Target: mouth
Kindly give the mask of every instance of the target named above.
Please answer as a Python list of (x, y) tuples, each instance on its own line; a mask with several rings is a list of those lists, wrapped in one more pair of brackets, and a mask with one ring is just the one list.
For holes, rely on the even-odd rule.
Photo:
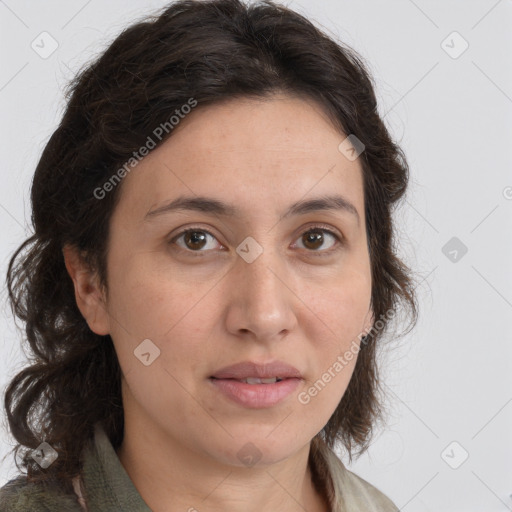
[(225, 367), (209, 377), (215, 391), (220, 393), (232, 402), (247, 408), (261, 409), (275, 406), (286, 399), (299, 385), (304, 380), (301, 374), (296, 368), (280, 361), (263, 364), (259, 364), (252, 362), (245, 362)]
[(287, 378), (279, 380), (277, 378), (261, 379), (257, 378), (235, 379), (227, 379), (209, 378), (215, 393), (219, 394), (230, 402), (249, 409), (262, 409), (275, 407), (289, 397), (297, 388), (303, 379), (295, 378)]
[(245, 361), (222, 368), (214, 373), (210, 378), (223, 379), (248, 380), (250, 384), (251, 382), (258, 385), (260, 380), (264, 382), (273, 383), (277, 380), (282, 380), (290, 378), (303, 378), (298, 369), (282, 361), (274, 361), (266, 363), (258, 363), (250, 361)]
[(236, 381), (252, 385), (259, 384), (273, 384), (285, 380), (285, 378), (276, 377), (270, 378), (266, 378), (250, 377), (239, 379), (220, 379), (212, 376), (211, 379), (220, 380), (236, 380)]

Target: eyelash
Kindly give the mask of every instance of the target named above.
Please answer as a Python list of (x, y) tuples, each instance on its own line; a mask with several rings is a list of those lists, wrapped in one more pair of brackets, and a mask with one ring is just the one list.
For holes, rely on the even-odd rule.
[[(317, 231), (325, 232), (332, 236), (336, 239), (337, 243), (334, 247), (328, 250), (320, 251), (322, 250), (316, 251), (312, 250), (307, 252), (315, 254), (317, 256), (323, 257), (331, 255), (334, 252), (340, 249), (345, 243), (344, 238), (325, 226), (321, 225), (315, 225), (310, 227), (301, 234), (303, 235), (310, 232)], [(169, 243), (173, 243), (183, 235), (187, 233), (196, 231), (205, 233), (216, 239), (216, 237), (209, 231), (199, 226), (193, 226), (182, 230), (171, 239)], [(205, 253), (210, 251), (193, 251), (188, 249), (184, 249), (178, 246), (179, 249), (190, 254), (194, 257), (204, 257)]]

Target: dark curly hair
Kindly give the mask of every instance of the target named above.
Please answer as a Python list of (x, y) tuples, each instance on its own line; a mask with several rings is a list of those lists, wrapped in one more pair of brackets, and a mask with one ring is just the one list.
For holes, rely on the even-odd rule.
[[(332, 40), (303, 16), (270, 0), (246, 6), (241, 0), (180, 0), (125, 29), (96, 60), (80, 71), (66, 89), (66, 107), (62, 120), (47, 144), (38, 163), (31, 187), (32, 221), (34, 232), (13, 254), (7, 270), (7, 284), (12, 312), (23, 321), (31, 357), (30, 364), (16, 375), (6, 388), (4, 403), (10, 430), (18, 444), (13, 449), (31, 481), (55, 478), (66, 482), (80, 472), (80, 450), (93, 436), (94, 423), (101, 421), (115, 449), (123, 440), (124, 414), (121, 393), (121, 371), (111, 338), (93, 333), (77, 307), (72, 280), (67, 272), (62, 251), (65, 245), (76, 247), (107, 289), (106, 263), (109, 222), (122, 190), (122, 182), (99, 201), (94, 192), (145, 143), (150, 133), (193, 96), (199, 107), (238, 97), (265, 97), (278, 91), (311, 99), (319, 103), (342, 135), (354, 134), (366, 148), (360, 157), (363, 173), (366, 226), (372, 278), (371, 305), (376, 320), (386, 319), (388, 311), (406, 310), (412, 314), (411, 327), (417, 322), (417, 307), (411, 270), (397, 257), (392, 212), (408, 186), (409, 168), (401, 148), (394, 143), (378, 112), (372, 79), (361, 58), (352, 49)], [(359, 455), (367, 449), (376, 424), (385, 416), (376, 359), (379, 339), (389, 330), (386, 322), (382, 329), (373, 329), (362, 343), (350, 384), (333, 415), (318, 435), (331, 447), (339, 440), (352, 459), (352, 452), (359, 447)], [(44, 471), (29, 455), (44, 440), (58, 452), (58, 458)], [(173, 134), (171, 130), (158, 144)]]

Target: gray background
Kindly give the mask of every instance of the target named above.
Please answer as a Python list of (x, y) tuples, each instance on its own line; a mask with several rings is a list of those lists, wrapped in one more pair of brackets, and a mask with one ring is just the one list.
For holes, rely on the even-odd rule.
[[(411, 188), (402, 208), (397, 211), (401, 256), (416, 270), (421, 313), (417, 328), (383, 354), (385, 388), (389, 395), (389, 424), (378, 432), (370, 451), (349, 467), (390, 496), (400, 508), (409, 512), (512, 511), (512, 326), (512, 242), (512, 132), (512, 0), (433, 1), (421, 0), (367, 1), (303, 0), (285, 3), (320, 24), (331, 36), (351, 45), (367, 59), (376, 80), (380, 109), (395, 139), (403, 145), (411, 167)], [(2, 156), (0, 170), (0, 269), (4, 280), (8, 258), (29, 232), (30, 207), (28, 197), (30, 181), (42, 149), (61, 117), (64, 104), (62, 89), (78, 68), (103, 48), (129, 23), (166, 4), (161, 1), (37, 1), (0, 0), (1, 46), (0, 88)], [(24, 366), (24, 357), (2, 284), (0, 303), (0, 388), (3, 393), (8, 380)], [(3, 458), (13, 445), (4, 418), (0, 436), (0, 486), (17, 473), (11, 457)], [(39, 54), (52, 48), (47, 31), (59, 46), (50, 56)]]

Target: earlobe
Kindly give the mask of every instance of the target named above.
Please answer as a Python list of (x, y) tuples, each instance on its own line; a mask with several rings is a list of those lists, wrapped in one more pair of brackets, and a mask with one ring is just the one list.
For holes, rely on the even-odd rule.
[(93, 332), (99, 335), (105, 335), (110, 333), (110, 324), (102, 289), (96, 272), (91, 269), (81, 256), (77, 248), (67, 245), (62, 249), (65, 265), (68, 273), (73, 282), (75, 293), (75, 297), (77, 305), (84, 318)]

